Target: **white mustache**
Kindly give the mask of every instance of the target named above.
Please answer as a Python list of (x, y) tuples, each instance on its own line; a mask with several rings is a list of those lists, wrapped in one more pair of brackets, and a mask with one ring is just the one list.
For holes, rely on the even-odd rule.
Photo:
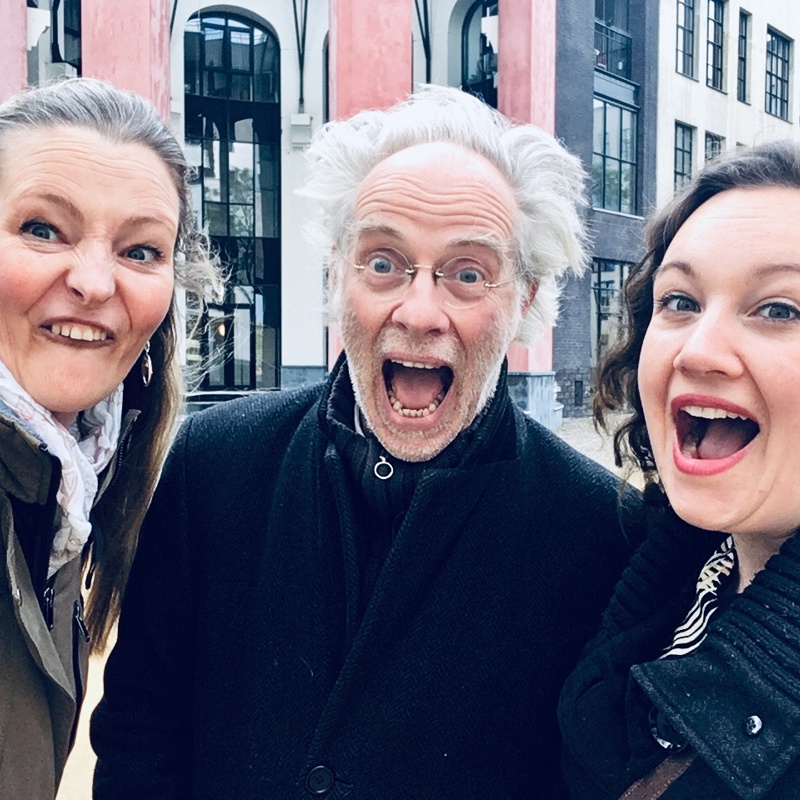
[(377, 346), (378, 352), (387, 357), (388, 353), (395, 353), (399, 352), (411, 354), (418, 358), (441, 361), (449, 365), (454, 364), (459, 358), (461, 351), (461, 346), (456, 338), (448, 335), (432, 343), (428, 337), (422, 338), (410, 337), (395, 329), (390, 328), (382, 331), (378, 339)]

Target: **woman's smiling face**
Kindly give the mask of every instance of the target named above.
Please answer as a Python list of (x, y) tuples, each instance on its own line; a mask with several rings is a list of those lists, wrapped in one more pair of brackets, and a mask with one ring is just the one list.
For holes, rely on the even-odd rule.
[(654, 312), (645, 336), (639, 363), (638, 381), (648, 431), (658, 471), (673, 508), (682, 518), (701, 528), (769, 538), (778, 544), (800, 525), (800, 224), (800, 189), (765, 187), (730, 190), (712, 197), (690, 216), (674, 237), (654, 278)]
[(107, 396), (122, 381), (138, 359), (145, 344), (168, 313), (174, 288), (173, 257), (179, 222), (179, 199), (171, 177), (158, 156), (144, 145), (118, 143), (78, 126), (15, 131), (0, 142), (0, 358), (20, 385), (38, 402), (67, 424), (80, 412)]

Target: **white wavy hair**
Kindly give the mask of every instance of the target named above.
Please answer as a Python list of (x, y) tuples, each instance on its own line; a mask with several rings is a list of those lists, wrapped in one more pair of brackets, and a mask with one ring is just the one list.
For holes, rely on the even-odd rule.
[[(525, 296), (533, 283), (539, 288), (527, 316), (521, 321), (515, 339), (530, 344), (539, 328), (555, 324), (563, 275), (569, 271), (579, 275), (585, 269), (587, 236), (581, 207), (585, 206), (584, 172), (580, 161), (550, 135), (533, 125), (515, 125), (475, 97), (455, 88), (427, 85), (390, 109), (361, 111), (349, 119), (327, 123), (315, 135), (307, 152), (308, 178), (302, 194), (318, 202), (318, 214), (308, 230), (311, 241), (321, 250), (330, 270), (341, 270), (353, 244), (355, 225), (355, 205), (362, 182), (379, 161), (405, 148), (430, 142), (449, 142), (486, 157), (510, 183), (518, 210), (512, 241), (518, 292)], [(331, 310), (334, 317), (337, 309), (334, 297)]]

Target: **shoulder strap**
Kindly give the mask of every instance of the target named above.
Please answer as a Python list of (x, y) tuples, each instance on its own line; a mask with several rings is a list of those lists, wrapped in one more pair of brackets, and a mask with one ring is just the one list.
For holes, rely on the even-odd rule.
[(625, 793), (621, 796), (619, 800), (655, 800), (661, 797), (666, 790), (680, 777), (686, 772), (697, 755), (693, 751), (666, 758), (651, 772), (631, 785)]

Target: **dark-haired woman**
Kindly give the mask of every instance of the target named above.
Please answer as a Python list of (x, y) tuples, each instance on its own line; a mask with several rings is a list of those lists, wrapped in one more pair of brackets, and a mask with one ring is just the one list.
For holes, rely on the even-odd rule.
[(706, 168), (649, 226), (647, 256), (633, 272), (625, 289), (629, 328), (601, 374), (598, 412), (629, 407), (633, 414), (616, 436), (617, 457), (627, 452), (644, 472), (653, 528), (621, 580), (597, 636), (564, 689), (559, 712), (566, 746), (566, 771), (575, 798), (761, 800), (800, 798), (800, 544), (794, 535), (800, 525), (800, 162), (797, 143), (779, 142), (742, 150)]

